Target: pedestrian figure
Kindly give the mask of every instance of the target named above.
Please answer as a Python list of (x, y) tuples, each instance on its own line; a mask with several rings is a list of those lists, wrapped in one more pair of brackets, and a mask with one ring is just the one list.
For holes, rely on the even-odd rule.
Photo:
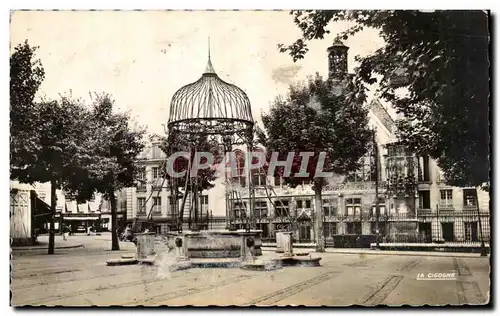
[(90, 236), (91, 232), (91, 227), (87, 227), (87, 235)]
[(127, 226), (123, 235), (125, 240), (132, 241), (134, 237), (133, 234), (133, 232), (130, 226)]
[(67, 241), (69, 233), (69, 229), (65, 224), (63, 227), (63, 241)]

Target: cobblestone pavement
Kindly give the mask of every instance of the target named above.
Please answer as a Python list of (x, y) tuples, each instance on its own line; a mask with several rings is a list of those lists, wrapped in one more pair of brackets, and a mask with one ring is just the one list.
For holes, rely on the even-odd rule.
[[(452, 257), (367, 254), (324, 253), (315, 255), (322, 257), (321, 267), (285, 267), (278, 270), (262, 272), (241, 270), (237, 268), (215, 268), (205, 269), (197, 268), (170, 273), (168, 269), (170, 259), (160, 256), (154, 266), (135, 265), (125, 266), (106, 266), (105, 261), (136, 250), (132, 243), (121, 243), (121, 252), (110, 252), (109, 236), (72, 236), (81, 240), (85, 247), (81, 248), (57, 250), (55, 255), (50, 256), (44, 251), (13, 251), (11, 288), (12, 294), (12, 305), (62, 305), (66, 306), (117, 305), (167, 305), (171, 306), (188, 305), (263, 305), (347, 306), (352, 304), (365, 305), (397, 305), (408, 304), (416, 306), (427, 304), (433, 305), (484, 304), (489, 300), (489, 257)], [(441, 273), (456, 272), (457, 280), (417, 280), (418, 273)], [(264, 258), (276, 255), (270, 251), (264, 251)]]

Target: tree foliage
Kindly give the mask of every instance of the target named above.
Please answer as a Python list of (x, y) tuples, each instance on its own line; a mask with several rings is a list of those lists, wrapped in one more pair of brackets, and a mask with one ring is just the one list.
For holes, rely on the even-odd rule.
[[(324, 152), (327, 156), (322, 171), (345, 175), (356, 170), (360, 167), (360, 159), (367, 151), (367, 145), (372, 133), (368, 126), (367, 110), (362, 104), (363, 99), (354, 99), (351, 94), (347, 93), (338, 96), (333, 93), (331, 81), (325, 81), (318, 75), (308, 79), (307, 84), (291, 86), (287, 98), (278, 97), (271, 107), (269, 113), (263, 114), (262, 118), (264, 129), (257, 132), (257, 139), (266, 147), (268, 156), (275, 152), (279, 152), (279, 161), (285, 161), (289, 152), (295, 152), (294, 161), (290, 176), (284, 178), (285, 183), (293, 187), (301, 183), (305, 180), (315, 180), (315, 173), (320, 152)], [(307, 166), (309, 177), (305, 177), (299, 174), (302, 158), (297, 154), (301, 152), (313, 152), (315, 156), (311, 157)], [(276, 168), (277, 175), (283, 175), (284, 167)], [(266, 160), (270, 162), (270, 156)]]
[(45, 77), (45, 73), (41, 61), (35, 57), (36, 48), (29, 45), (27, 41), (16, 46), (13, 53), (10, 58), (10, 138), (11, 170), (24, 165), (23, 158), (30, 154), (28, 153), (34, 150), (37, 143), (36, 139), (37, 135), (33, 132), (37, 123), (32, 116), (32, 112), (36, 111), (34, 100), (36, 94)]
[[(489, 82), (489, 54), (488, 12), (479, 11), (381, 11), (355, 10), (323, 11), (291, 11), (295, 23), (301, 30), (303, 36), (291, 45), (279, 45), (280, 51), (289, 53), (295, 61), (304, 57), (308, 50), (307, 41), (322, 39), (330, 32), (328, 28), (331, 22), (345, 21), (354, 22), (353, 26), (336, 36), (344, 40), (366, 28), (376, 28), (384, 41), (384, 45), (372, 54), (364, 57), (355, 57), (359, 65), (356, 72), (357, 83), (374, 84), (378, 76), (378, 94), (393, 105), (398, 113), (402, 113), (405, 119), (398, 122), (398, 136), (420, 155), (429, 155), (437, 161), (449, 185), (466, 186), (477, 186), (489, 181), (489, 113), (488, 108), (490, 99)], [(406, 89), (408, 93), (402, 94), (400, 88)]]
[[(334, 81), (325, 81), (317, 75), (308, 79), (307, 84), (291, 86), (287, 97), (277, 99), (270, 109), (269, 113), (261, 115), (265, 131), (258, 132), (259, 142), (265, 146), (268, 154), (267, 161), (270, 162), (272, 153), (277, 151), (280, 162), (286, 160), (289, 152), (294, 152), (293, 163), (290, 175), (284, 173), (283, 166), (274, 170), (278, 175), (282, 175), (285, 183), (293, 187), (307, 180), (312, 181), (315, 194), (315, 227), (316, 251), (324, 251), (322, 212), (323, 213), (321, 193), (326, 180), (319, 176), (317, 171), (332, 172), (339, 175), (346, 175), (360, 168), (360, 159), (367, 151), (369, 142), (373, 134), (368, 127), (367, 109), (363, 106), (364, 96), (354, 92), (351, 81), (347, 80), (347, 84), (341, 94), (335, 94)], [(307, 152), (314, 153), (307, 165), (308, 177), (300, 173), (302, 159), (301, 152)], [(322, 153), (326, 154), (323, 166), (318, 165)]]
[(48, 101), (37, 103), (32, 107), (30, 114), (31, 123), (34, 127), (30, 132), (29, 143), (16, 153), (16, 158), (11, 160), (11, 179), (16, 179), (24, 183), (47, 182), (56, 179), (58, 188), (63, 188), (73, 181), (72, 169), (75, 165), (75, 156), (84, 139), (81, 132), (85, 127), (84, 117), (86, 109), (79, 103), (72, 102), (64, 98), (59, 101)]
[[(130, 118), (128, 114), (113, 112), (113, 101), (108, 94), (95, 95), (94, 102), (90, 108), (81, 101), (63, 97), (59, 100), (34, 102), (35, 95), (44, 77), (44, 71), (40, 61), (34, 57), (35, 49), (26, 42), (15, 48), (10, 60), (11, 83), (10, 81), (11, 150), (10, 177), (23, 183), (50, 182), (52, 195), (51, 208), (54, 213), (56, 204), (55, 189), (62, 189), (71, 197), (81, 202), (91, 199), (96, 191), (112, 201), (112, 227), (113, 235), (112, 250), (118, 249), (118, 242), (116, 232), (116, 204), (115, 191), (133, 185), (134, 179), (136, 158), (143, 148), (142, 138), (144, 130), (133, 130), (130, 126)], [(54, 243), (53, 225), (51, 225), (49, 243), (49, 253), (53, 253)]]
[(117, 231), (117, 206), (115, 192), (123, 188), (134, 186), (138, 170), (136, 161), (144, 146), (143, 138), (145, 130), (141, 128), (135, 129), (131, 127), (130, 116), (126, 113), (113, 112), (114, 101), (109, 94), (94, 94), (94, 101), (90, 109), (85, 114), (85, 127), (81, 132), (84, 136), (85, 142), (79, 147), (77, 152), (74, 156), (74, 163), (71, 176), (76, 180), (69, 183), (66, 189), (73, 194), (77, 200), (85, 201), (90, 199), (97, 192), (102, 194), (103, 198), (110, 200), (112, 217), (112, 250), (119, 250)]
[(82, 180), (79, 186), (71, 188), (77, 193), (76, 197), (83, 200), (90, 198), (94, 192), (98, 192), (109, 198), (110, 189), (119, 190), (125, 187), (132, 187), (135, 183), (135, 176), (138, 171), (135, 162), (144, 147), (143, 137), (145, 132), (143, 128), (132, 129), (129, 113), (121, 113), (113, 111), (114, 100), (107, 94), (94, 94), (93, 103), (85, 116), (86, 128), (80, 132), (85, 135), (86, 142), (81, 147), (75, 158), (76, 162), (73, 176)]
[[(189, 171), (191, 166), (189, 161), (196, 161), (195, 156), (196, 152), (203, 152), (210, 153), (214, 156), (214, 161), (211, 165), (215, 166), (222, 159), (223, 153), (221, 147), (215, 140), (211, 140), (208, 136), (201, 136), (191, 140), (188, 135), (173, 131), (168, 136), (162, 140), (161, 149), (168, 155), (178, 152), (183, 152), (190, 153), (189, 157), (178, 157), (173, 164), (173, 171), (178, 173), (186, 171), (187, 177), (172, 177), (166, 168), (162, 171), (167, 179), (174, 183), (177, 190), (186, 188), (189, 192), (195, 184), (200, 192), (204, 190), (208, 190), (214, 187), (214, 182), (217, 178), (217, 171), (214, 167), (198, 170), (195, 177), (191, 177)], [(201, 157), (199, 163), (203, 164), (207, 162), (206, 157)]]

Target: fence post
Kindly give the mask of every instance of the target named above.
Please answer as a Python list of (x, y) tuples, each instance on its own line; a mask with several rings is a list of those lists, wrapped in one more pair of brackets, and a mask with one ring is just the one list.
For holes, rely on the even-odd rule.
[(481, 242), (481, 256), (487, 256), (487, 251), (485, 245), (483, 236), (482, 225), (481, 221), (479, 205), (477, 197), (477, 192), (476, 194), (476, 198), (477, 210), (479, 226)]
[[(438, 239), (440, 242), (442, 237), (443, 238), (442, 234), (442, 230), (441, 226), (442, 226), (439, 220), (439, 204), (436, 204), (436, 226), (438, 234)], [(431, 230), (431, 234), (432, 236), (432, 232)]]

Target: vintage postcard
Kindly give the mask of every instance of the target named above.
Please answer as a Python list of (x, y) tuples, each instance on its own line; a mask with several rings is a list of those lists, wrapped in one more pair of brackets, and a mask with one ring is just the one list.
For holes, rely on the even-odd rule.
[(492, 232), (490, 197), (490, 16), (488, 11), (383, 10), (207, 11), (22, 11), (10, 13), (10, 184), (11, 306), (326, 306), (457, 306), (490, 304), (490, 243)]

